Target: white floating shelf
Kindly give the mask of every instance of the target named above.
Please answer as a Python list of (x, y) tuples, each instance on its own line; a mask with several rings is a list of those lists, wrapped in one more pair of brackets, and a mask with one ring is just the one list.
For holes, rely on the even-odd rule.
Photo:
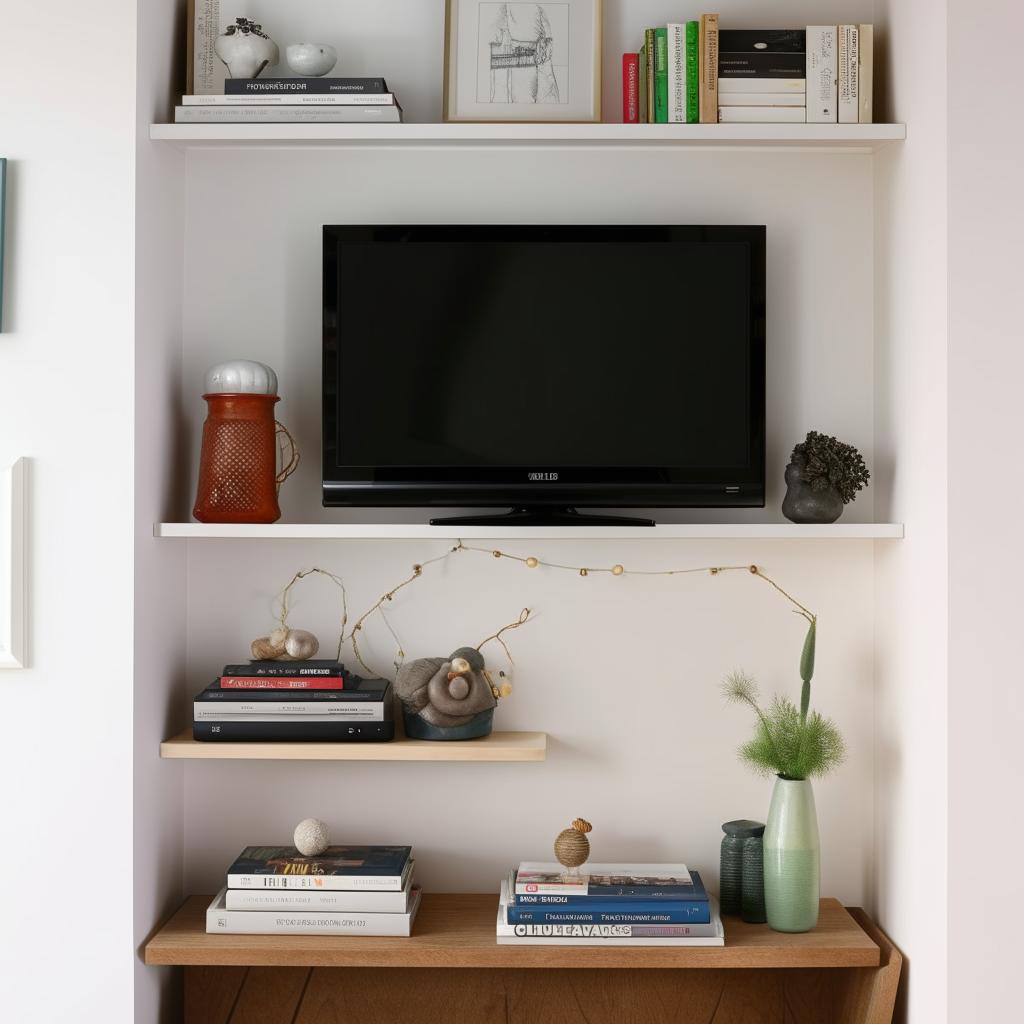
[(354, 524), (332, 523), (216, 524), (191, 523), (157, 523), (153, 535), (163, 538), (290, 539), (376, 539), (509, 540), (578, 539), (781, 540), (785, 539), (860, 540), (902, 539), (905, 531), (902, 523), (844, 523), (804, 525), (789, 523), (741, 524), (662, 524), (651, 527), (530, 527), (432, 526), (425, 524)]
[(619, 123), (601, 124), (351, 124), (295, 123), (247, 124), (151, 124), (150, 139), (187, 145), (276, 145), (307, 144), (357, 146), (494, 146), (509, 145), (633, 147), (669, 146), (846, 149), (868, 152), (880, 146), (903, 141), (907, 137), (905, 124), (716, 124), (628, 125)]

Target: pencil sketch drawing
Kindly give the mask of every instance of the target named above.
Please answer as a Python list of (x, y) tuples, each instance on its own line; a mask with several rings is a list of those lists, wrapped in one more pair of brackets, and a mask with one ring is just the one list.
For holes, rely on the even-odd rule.
[(499, 104), (552, 104), (567, 103), (566, 84), (568, 80), (569, 5), (556, 3), (480, 3), (478, 101)]

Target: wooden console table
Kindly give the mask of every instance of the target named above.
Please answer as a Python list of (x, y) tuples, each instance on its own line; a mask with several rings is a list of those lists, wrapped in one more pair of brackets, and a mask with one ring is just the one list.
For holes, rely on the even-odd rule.
[(191, 896), (145, 946), (145, 963), (185, 967), (185, 1024), (846, 1024), (890, 1024), (903, 957), (860, 909), (845, 909), (835, 900), (822, 900), (818, 929), (808, 934), (789, 935), (727, 917), (725, 947), (498, 946), (494, 932), (496, 895), (425, 895), (411, 938), (206, 935), (204, 911), (213, 897)]

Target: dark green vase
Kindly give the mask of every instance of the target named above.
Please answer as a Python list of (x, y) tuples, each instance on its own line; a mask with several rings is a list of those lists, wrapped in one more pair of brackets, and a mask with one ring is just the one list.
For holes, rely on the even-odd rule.
[(813, 486), (801, 479), (799, 466), (791, 462), (786, 469), (785, 476), (787, 491), (782, 506), (783, 515), (791, 521), (799, 524), (831, 523), (836, 521), (842, 513), (844, 506), (842, 498), (833, 485), (821, 490), (815, 490)]

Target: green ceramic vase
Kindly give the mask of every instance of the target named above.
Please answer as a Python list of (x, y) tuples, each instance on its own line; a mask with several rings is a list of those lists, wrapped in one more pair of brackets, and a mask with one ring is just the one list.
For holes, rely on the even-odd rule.
[(793, 933), (811, 931), (817, 924), (819, 903), (820, 867), (819, 838), (813, 791), (809, 780), (790, 780), (780, 777), (775, 781), (763, 842), (765, 906), (768, 925), (774, 930)]

